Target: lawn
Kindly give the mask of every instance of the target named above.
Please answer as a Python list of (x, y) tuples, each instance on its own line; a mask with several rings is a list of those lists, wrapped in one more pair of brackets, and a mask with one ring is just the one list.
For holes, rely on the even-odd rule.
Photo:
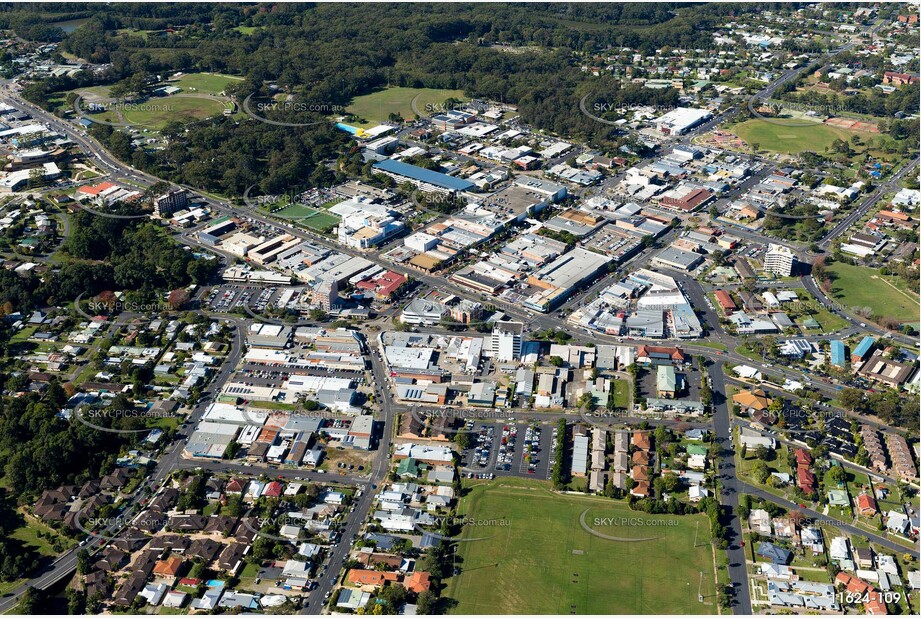
[[(709, 523), (703, 515), (679, 517), (631, 512), (625, 503), (604, 498), (553, 494), (544, 482), (507, 478), (474, 486), (461, 502), (459, 511), (473, 520), (493, 525), (466, 526), (461, 538), (487, 538), (483, 540), (457, 543), (457, 563), (461, 574), (448, 580), (445, 595), (458, 601), (453, 613), (480, 614), (705, 614), (716, 613), (713, 553), (709, 540)], [(581, 527), (580, 518), (584, 512), (584, 523), (605, 536), (634, 539), (650, 537), (654, 540), (629, 542), (594, 536)], [(600, 518), (613, 518), (618, 525), (599, 523)], [(654, 525), (650, 522), (676, 522), (676, 525)], [(630, 518), (634, 525), (626, 525), (620, 518)], [(698, 602), (698, 588), (705, 602)]]
[(301, 204), (292, 204), (292, 205), (276, 210), (271, 213), (275, 217), (294, 220), (297, 223), (321, 233), (325, 233), (336, 227), (340, 221), (339, 217), (324, 210), (320, 210)]
[(820, 324), (822, 333), (832, 333), (847, 327), (849, 323), (837, 315), (823, 308), (813, 310), (812, 315), (791, 316), (798, 325), (802, 326), (803, 321), (809, 317), (813, 318)]
[(186, 122), (198, 120), (222, 114), (225, 107), (222, 101), (178, 94), (167, 97), (152, 98), (139, 105), (140, 109), (125, 109), (124, 116), (126, 121), (135, 125), (141, 125), (147, 128), (160, 130), (170, 121)]
[(299, 223), (318, 232), (323, 233), (328, 232), (337, 226), (340, 220), (337, 216), (323, 212), (319, 212), (306, 218), (299, 220)]
[(38, 328), (34, 326), (30, 326), (22, 329), (10, 338), (10, 342), (16, 343), (28, 341), (35, 333)]
[(791, 154), (795, 154), (805, 151), (820, 153), (837, 139), (847, 140), (856, 133), (819, 123), (805, 127), (802, 120), (773, 119), (769, 121), (762, 119), (752, 119), (733, 126), (730, 130), (747, 143), (754, 148), (753, 144), (758, 144), (759, 149)]
[(349, 123), (362, 127), (369, 127), (388, 120), (390, 113), (398, 113), (405, 119), (412, 119), (416, 116), (412, 106), (412, 101), (418, 96), (416, 103), (416, 109), (423, 115), (434, 113), (441, 110), (441, 106), (448, 98), (465, 99), (463, 91), (457, 90), (422, 88), (395, 87), (384, 89), (371, 94), (356, 97), (345, 110), (365, 121)]
[(69, 549), (75, 542), (62, 536), (53, 529), (29, 515), (24, 524), (13, 531), (10, 536), (19, 540), (36, 551), (40, 555), (45, 557), (56, 558), (60, 553), (53, 548), (53, 541), (46, 536), (39, 536), (39, 531), (46, 535), (50, 534), (59, 541), (61, 545)]
[(900, 289), (893, 284), (888, 283), (886, 278), (873, 269), (836, 262), (827, 266), (826, 270), (832, 277), (832, 296), (847, 308), (860, 307), (870, 307), (874, 316), (892, 318), (906, 322), (918, 321), (919, 311), (919, 296)]
[[(736, 453), (735, 460), (739, 477), (756, 486), (775, 495), (790, 499), (787, 491), (790, 487), (770, 485), (770, 476), (767, 483), (763, 484), (757, 482), (754, 477), (753, 470), (755, 463), (759, 460), (755, 455), (754, 449), (748, 449), (745, 457), (741, 457), (741, 445), (738, 434), (734, 433), (733, 439)], [(771, 455), (772, 459), (764, 460), (770, 472), (792, 474), (787, 461), (788, 452), (786, 445), (779, 445), (777, 450)]]
[(191, 74), (185, 74), (175, 80), (170, 81), (168, 85), (173, 85), (181, 88), (185, 91), (194, 91), (204, 93), (217, 95), (224, 91), (229, 84), (243, 81), (242, 78), (222, 74), (208, 73), (193, 73)]
[(613, 390), (614, 406), (621, 408), (628, 408), (630, 401), (630, 394), (631, 384), (625, 380), (617, 379), (613, 379)]
[(748, 345), (743, 344), (736, 348), (735, 352), (740, 355), (760, 363), (764, 362), (762, 355), (747, 346)]
[(282, 203), (279, 208), (274, 204), (270, 205), (270, 208), (277, 208), (274, 210), (270, 210), (271, 214), (277, 217), (288, 219), (297, 219), (315, 215), (319, 211), (306, 205), (295, 203), (284, 206)]

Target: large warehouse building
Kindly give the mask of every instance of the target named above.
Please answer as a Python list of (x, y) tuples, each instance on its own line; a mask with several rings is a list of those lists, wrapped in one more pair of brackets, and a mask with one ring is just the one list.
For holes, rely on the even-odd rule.
[(458, 178), (392, 159), (386, 159), (373, 165), (375, 171), (385, 174), (400, 182), (410, 182), (425, 192), (449, 192), (454, 193), (476, 189), (474, 184), (466, 180)]

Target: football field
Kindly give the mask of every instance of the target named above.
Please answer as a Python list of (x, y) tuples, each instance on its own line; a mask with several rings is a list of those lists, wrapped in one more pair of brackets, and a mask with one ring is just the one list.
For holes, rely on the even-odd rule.
[[(460, 514), (473, 522), (464, 528), (460, 538), (481, 540), (457, 543), (456, 565), (461, 573), (448, 579), (445, 596), (458, 601), (451, 613), (488, 614), (708, 614), (717, 612), (713, 562), (708, 521), (704, 515), (684, 516), (652, 515), (631, 511), (624, 502), (599, 497), (553, 494), (545, 482), (506, 478), (476, 486), (461, 499)], [(705, 599), (698, 602), (698, 589)]]

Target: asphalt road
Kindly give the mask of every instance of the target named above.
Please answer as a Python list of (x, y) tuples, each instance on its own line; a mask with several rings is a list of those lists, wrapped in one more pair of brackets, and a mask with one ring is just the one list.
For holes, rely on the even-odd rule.
[(708, 374), (711, 380), (714, 395), (713, 426), (715, 438), (720, 447), (720, 455), (715, 464), (719, 473), (720, 494), (719, 503), (731, 510), (728, 527), (730, 531), (729, 546), (727, 550), (729, 579), (733, 584), (733, 602), (732, 609), (735, 614), (747, 615), (752, 614), (752, 610), (744, 547), (741, 544), (743, 539), (741, 522), (737, 514), (739, 497), (742, 486), (736, 475), (732, 437), (731, 415), (726, 395), (725, 382), (721, 363), (713, 363), (708, 368)]
[[(371, 486), (365, 490), (357, 501), (353, 502), (355, 509), (348, 518), (339, 543), (335, 546), (326, 562), (325, 577), (319, 580), (317, 586), (310, 594), (300, 613), (316, 615), (320, 614), (330, 592), (337, 582), (342, 565), (347, 557), (353, 541), (369, 515), (376, 493), (375, 489), (385, 478), (389, 469), (391, 439), (394, 422), (394, 413), (389, 395), (380, 399), (383, 417), (383, 425), (371, 476)], [(386, 389), (387, 373), (373, 348), (368, 355), (371, 359), (372, 371), (376, 383)], [(372, 346), (370, 339), (367, 345)]]
[(857, 528), (847, 523), (832, 519), (812, 509), (790, 501), (754, 486), (739, 481), (739, 486), (741, 490), (760, 499), (772, 502), (786, 509), (791, 512), (798, 511), (810, 518), (836, 527), (849, 536), (863, 537), (873, 544), (900, 555), (911, 552), (910, 548), (882, 537), (878, 534)]

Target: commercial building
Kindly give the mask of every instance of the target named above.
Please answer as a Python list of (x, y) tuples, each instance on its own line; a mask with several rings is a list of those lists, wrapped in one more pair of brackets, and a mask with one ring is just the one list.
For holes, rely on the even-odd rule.
[(280, 254), (300, 244), (301, 239), (290, 234), (283, 234), (268, 239), (257, 245), (247, 250), (246, 255), (247, 257), (258, 264), (268, 264), (275, 261)]
[(666, 192), (659, 197), (659, 202), (662, 207), (678, 210), (685, 212), (692, 212), (706, 204), (714, 197), (714, 193), (710, 190), (701, 186), (689, 183), (681, 183), (680, 185)]
[(337, 240), (344, 245), (358, 249), (366, 249), (378, 245), (402, 231), (405, 227), (403, 223), (397, 219), (397, 214), (385, 206), (378, 204), (366, 198), (357, 197), (337, 204), (329, 209), (331, 213), (340, 217), (340, 222), (337, 229)]
[(317, 285), (311, 290), (311, 303), (327, 312), (337, 307), (339, 303), (338, 294), (338, 285), (335, 278), (320, 280)]
[(693, 108), (679, 107), (667, 113), (655, 120), (655, 127), (662, 133), (668, 135), (681, 135), (713, 117), (710, 111)]
[(161, 218), (165, 218), (180, 210), (188, 207), (189, 201), (189, 192), (183, 188), (171, 189), (166, 193), (154, 198), (153, 205), (155, 214)]
[(196, 430), (189, 438), (184, 449), (184, 454), (188, 457), (194, 457), (216, 459), (222, 458), (224, 453), (239, 431), (240, 427), (233, 424), (201, 421)]
[(576, 248), (559, 257), (528, 277), (528, 283), (540, 289), (523, 301), (525, 306), (545, 313), (565, 300), (571, 294), (602, 272), (606, 271), (611, 258), (580, 248)]
[(606, 219), (596, 214), (584, 210), (574, 209), (569, 209), (547, 221), (544, 226), (548, 229), (558, 232), (567, 232), (578, 238), (582, 238), (597, 229), (606, 222)]
[(521, 352), (523, 337), (523, 329), (524, 325), (520, 322), (506, 321), (497, 321), (494, 326), (490, 342), (490, 355), (497, 360), (502, 361), (518, 361), (521, 357)]
[(667, 364), (657, 365), (657, 396), (660, 398), (675, 398), (678, 393), (678, 378), (673, 365)]
[(568, 193), (566, 186), (546, 180), (529, 176), (523, 175), (516, 178), (514, 182), (515, 185), (546, 196), (550, 202), (555, 203), (567, 197)]
[(401, 274), (391, 271), (386, 271), (371, 278), (362, 280), (356, 283), (355, 287), (368, 293), (372, 293), (378, 300), (387, 301), (402, 290), (404, 286), (408, 283), (408, 278)]
[(426, 192), (445, 192), (454, 193), (473, 190), (476, 186), (471, 182), (427, 169), (391, 159), (387, 159), (374, 164), (374, 170), (389, 176), (400, 182), (409, 182)]
[(0, 180), (0, 192), (14, 192), (29, 188), (33, 182), (35, 171), (36, 169), (40, 179), (36, 184), (42, 184), (46, 181), (56, 179), (61, 175), (61, 171), (55, 162), (47, 162), (38, 167), (11, 172)]
[(405, 324), (433, 326), (439, 323), (448, 311), (447, 307), (440, 303), (424, 299), (414, 299), (404, 307), (399, 320)]
[(672, 247), (667, 247), (651, 260), (653, 264), (682, 271), (691, 271), (705, 259), (702, 255)]
[(247, 330), (247, 342), (249, 346), (253, 347), (275, 349), (284, 349), (291, 340), (292, 331), (291, 327), (286, 327), (281, 325), (264, 323), (252, 323)]
[(770, 244), (764, 259), (764, 271), (779, 276), (787, 277), (791, 276), (793, 271), (796, 260), (792, 250), (785, 246), (774, 244)]

